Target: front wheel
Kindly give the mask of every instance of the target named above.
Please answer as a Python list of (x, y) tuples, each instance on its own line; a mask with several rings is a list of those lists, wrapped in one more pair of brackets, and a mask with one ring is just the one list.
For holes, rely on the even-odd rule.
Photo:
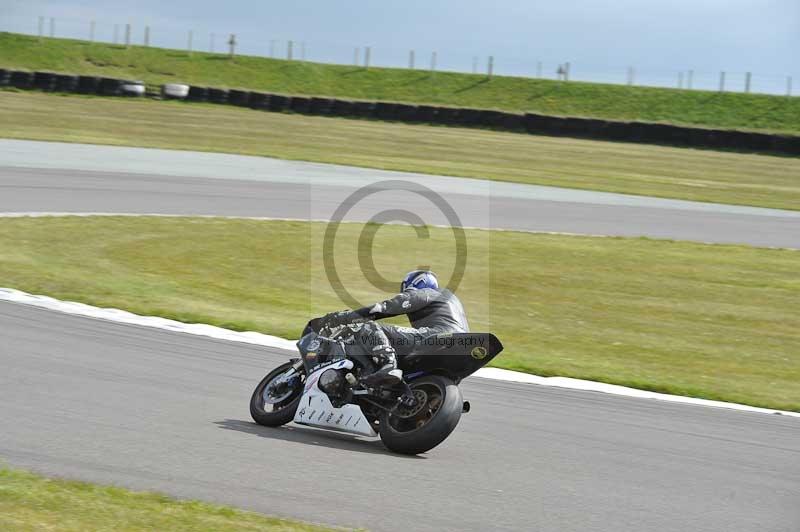
[(288, 362), (276, 368), (264, 377), (255, 389), (250, 400), (250, 410), (252, 418), (260, 425), (274, 427), (281, 426), (293, 420), (303, 391), (303, 379), (301, 374), (294, 372), (292, 363)]
[(391, 451), (403, 454), (420, 454), (434, 448), (447, 438), (459, 422), (463, 407), (461, 392), (457, 385), (450, 379), (440, 376), (433, 375), (420, 378), (409, 384), (418, 403), (413, 407), (399, 407), (392, 412), (383, 414), (380, 424), (380, 437), (386, 447)]

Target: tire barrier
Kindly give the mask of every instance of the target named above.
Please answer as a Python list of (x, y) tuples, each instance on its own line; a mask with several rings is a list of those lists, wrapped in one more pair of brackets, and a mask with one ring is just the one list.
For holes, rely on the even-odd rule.
[(100, 83), (100, 78), (93, 76), (79, 76), (77, 90), (78, 93), (85, 94), (94, 94), (98, 92), (98, 88)]
[(161, 88), (161, 94), (162, 98), (167, 99), (184, 99), (188, 96), (190, 89), (189, 85), (181, 84), (164, 84)]
[(378, 102), (375, 104), (375, 108), (373, 116), (379, 119), (384, 120), (393, 120), (396, 118), (397, 104), (393, 103), (385, 102)]
[(206, 87), (190, 86), (187, 97), (188, 100), (196, 102), (204, 102), (208, 100), (208, 88)]
[(418, 122), (418, 107), (414, 105), (402, 104), (397, 104), (395, 108), (395, 119), (402, 122)]
[(66, 74), (56, 74), (55, 89), (58, 92), (77, 92), (79, 80), (79, 76)]
[(212, 103), (217, 103), (222, 104), (227, 103), (229, 93), (227, 89), (212, 88), (208, 88), (208, 101)]
[(593, 139), (695, 147), (760, 152), (777, 152), (796, 155), (800, 155), (800, 136), (728, 130), (710, 129), (663, 124), (636, 122), (622, 122), (593, 119), (553, 117), (529, 113), (525, 117), (525, 129), (530, 133)]
[(373, 117), (375, 112), (376, 106), (377, 105), (375, 102), (363, 101), (354, 101), (353, 104), (353, 116), (361, 117), (366, 118)]
[(28, 89), (32, 87), (33, 83), (34, 75), (32, 72), (22, 71), (11, 71), (9, 78), (9, 85), (16, 88), (23, 89)]
[(232, 105), (240, 106), (245, 107), (249, 105), (250, 98), (251, 94), (250, 91), (235, 89), (231, 89), (228, 93), (228, 102)]
[(280, 112), (289, 110), (291, 105), (291, 98), (283, 95), (272, 94), (269, 99), (269, 110), (275, 112)]
[(436, 120), (435, 119), (435, 123), (446, 125), (458, 125), (460, 117), (460, 109), (446, 107), (442, 107), (438, 109)]
[(269, 110), (270, 100), (271, 95), (267, 93), (255, 92), (250, 93), (249, 107), (253, 109), (264, 110)]
[(311, 114), (318, 115), (330, 115), (332, 112), (333, 100), (329, 98), (323, 98), (315, 97), (311, 99), (309, 111)]
[(119, 79), (113, 78), (101, 78), (98, 89), (98, 93), (105, 96), (118, 96), (122, 94), (122, 86), (124, 81)]
[(347, 100), (342, 100), (334, 99), (332, 105), (331, 114), (335, 116), (345, 117), (349, 117), (353, 116), (354, 112), (354, 102)]
[(418, 106), (417, 113), (417, 117), (418, 121), (422, 122), (431, 123), (436, 123), (439, 109), (436, 106), (422, 105)]
[(310, 110), (311, 98), (307, 97), (301, 97), (297, 96), (291, 98), (289, 109), (294, 112), (299, 113), (307, 114)]
[(146, 92), (145, 86), (143, 82), (134, 82), (126, 81), (121, 84), (120, 90), (122, 96), (140, 97), (144, 96)]
[[(616, 121), (588, 118), (547, 116), (535, 113), (520, 114), (502, 111), (406, 104), (390, 102), (356, 101), (319, 97), (293, 96), (166, 83), (161, 89), (162, 97), (186, 99), (197, 102), (225, 103), (276, 112), (290, 111), (304, 114), (367, 118), (415, 123), (487, 128), (544, 135), (604, 140), (758, 152), (775, 152), (800, 156), (800, 135), (777, 134), (680, 126), (670, 124)], [(9, 86), (17, 88), (114, 96), (124, 95), (141, 96), (146, 94), (145, 83), (92, 76), (0, 69), (0, 87)]]
[(48, 91), (54, 91), (56, 83), (56, 74), (51, 72), (38, 71), (34, 73), (33, 87), (39, 90)]

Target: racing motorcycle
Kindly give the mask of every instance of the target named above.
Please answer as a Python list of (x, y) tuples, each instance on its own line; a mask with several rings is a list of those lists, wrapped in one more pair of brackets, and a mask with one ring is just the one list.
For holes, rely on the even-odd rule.
[(470, 403), (462, 399), (459, 382), (485, 365), (502, 351), (503, 346), (492, 333), (446, 333), (431, 337), (407, 356), (399, 357), (398, 364), (404, 375), (403, 382), (390, 386), (369, 386), (360, 379), (377, 370), (377, 363), (365, 346), (345, 342), (353, 332), (352, 326), (323, 327), (316, 331), (310, 321), (297, 344), (300, 356), (279, 366), (267, 374), (254, 390), (249, 404), (252, 418), (260, 425), (275, 427), (291, 422), (314, 427), (373, 437), (379, 436), (388, 450), (403, 454), (420, 454), (434, 448), (447, 438), (457, 425), (462, 414), (470, 411)]

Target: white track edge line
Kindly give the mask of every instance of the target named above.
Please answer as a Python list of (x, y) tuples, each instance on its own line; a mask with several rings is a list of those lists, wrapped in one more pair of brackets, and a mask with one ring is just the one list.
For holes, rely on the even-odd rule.
[[(291, 351), (295, 351), (295, 341), (256, 332), (240, 332), (205, 324), (190, 324), (154, 316), (144, 316), (113, 308), (101, 308), (76, 302), (62, 301), (48, 296), (34, 295), (14, 289), (0, 287), (0, 301), (23, 304), (78, 316), (94, 318), (117, 323), (130, 324), (170, 331), (209, 337), (221, 340), (239, 342)], [(670, 402), (713, 407), (765, 414), (775, 414), (800, 418), (800, 412), (783, 411), (725, 402), (665, 394), (598, 382), (562, 377), (545, 377), (498, 368), (486, 367), (477, 371), (474, 376), (498, 381), (532, 384), (579, 390), (600, 392), (614, 395), (645, 399), (653, 399)]]

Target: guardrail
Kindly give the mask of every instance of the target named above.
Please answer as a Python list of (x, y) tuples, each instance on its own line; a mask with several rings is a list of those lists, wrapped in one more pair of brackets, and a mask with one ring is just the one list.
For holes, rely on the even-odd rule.
[[(292, 112), (306, 114), (452, 126), (485, 128), (506, 131), (590, 139), (684, 146), (691, 147), (800, 155), (800, 136), (721, 129), (713, 129), (634, 121), (628, 122), (586, 118), (549, 116), (532, 113), (517, 113), (495, 110), (412, 104), (378, 101), (347, 100), (321, 97), (277, 94), (239, 89), (168, 84), (148, 93), (164, 98), (232, 105), (271, 112)], [(32, 72), (0, 69), (0, 85), (26, 89), (99, 95), (141, 97), (147, 93), (143, 82), (111, 78), (38, 71)]]

